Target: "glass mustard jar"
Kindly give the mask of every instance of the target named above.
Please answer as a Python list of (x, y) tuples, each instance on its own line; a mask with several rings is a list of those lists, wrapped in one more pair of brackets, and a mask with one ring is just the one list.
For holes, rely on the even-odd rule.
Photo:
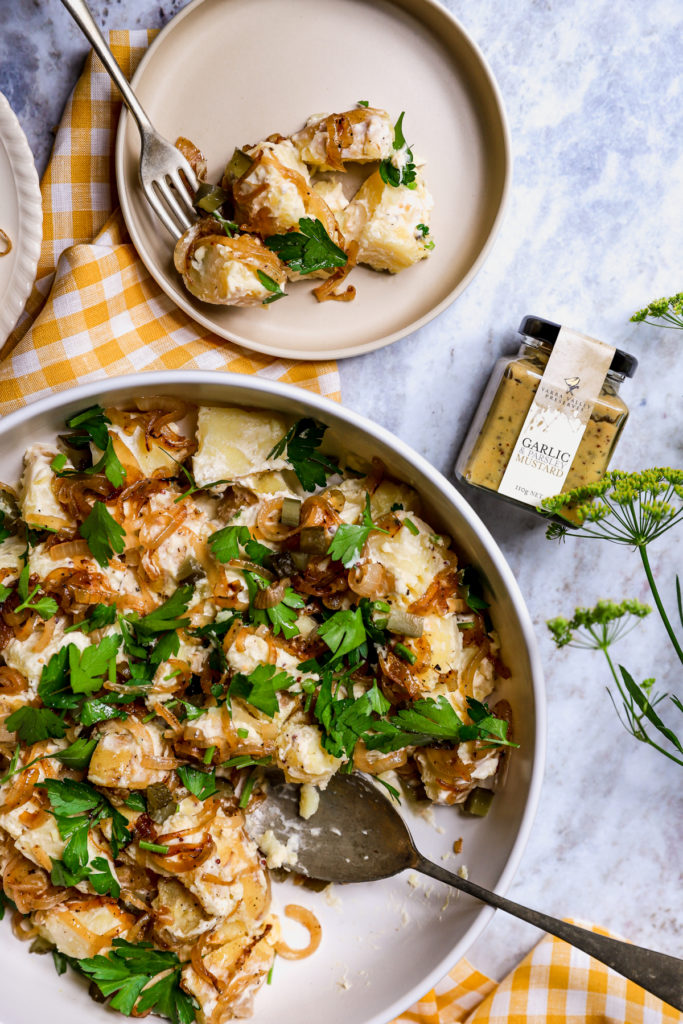
[(523, 338), (517, 355), (498, 359), (467, 435), (455, 467), (456, 476), (467, 484), (494, 492), (523, 507), (536, 508), (543, 499), (601, 479), (606, 471), (630, 411), (618, 393), (621, 382), (635, 373), (638, 360), (623, 351), (537, 316), (526, 316), (518, 329)]

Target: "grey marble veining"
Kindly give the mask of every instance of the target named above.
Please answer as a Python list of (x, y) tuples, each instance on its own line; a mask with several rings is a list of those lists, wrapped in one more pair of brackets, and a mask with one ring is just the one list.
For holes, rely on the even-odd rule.
[[(682, 249), (683, 144), (679, 127), (683, 85), (680, 54), (683, 10), (677, 0), (567, 0), (564, 4), (547, 0), (448, 0), (447, 6), (463, 21), (489, 60), (501, 88), (509, 116), (514, 158), (512, 199), (496, 245), (476, 280), (449, 310), (421, 331), (382, 351), (341, 364), (344, 402), (402, 436), (448, 475), (492, 363), (499, 354), (516, 348), (515, 326), (528, 311), (561, 321), (633, 352), (641, 361), (637, 376), (622, 389), (633, 413), (620, 447), (618, 466), (682, 465), (681, 334), (628, 323), (630, 314), (651, 298), (683, 289)], [(542, 523), (489, 497), (469, 493), (468, 497), (496, 537), (516, 574), (536, 624), (547, 675), (549, 757), (538, 816), (510, 896), (553, 913), (594, 920), (640, 943), (681, 955), (680, 849), (683, 830), (680, 800), (680, 768), (625, 736), (605, 692), (606, 670), (596, 654), (572, 650), (554, 653), (543, 624), (546, 618), (603, 597), (649, 597), (637, 554), (591, 541), (571, 540), (561, 547), (544, 540)], [(0, 0), (0, 83), (26, 130), (41, 170), (48, 157), (54, 127), (87, 51), (82, 38), (57, 1)], [(638, 679), (655, 674), (665, 688), (680, 676), (661, 626), (653, 616), (623, 643), (618, 654)], [(500, 978), (534, 942), (533, 930), (499, 914), (470, 952), (472, 962)], [(180, 0), (160, 6), (147, 0), (92, 0), (99, 23), (114, 28), (162, 25), (182, 4)], [(669, 533), (651, 551), (663, 593), (672, 610), (675, 569), (681, 568), (681, 534)]]

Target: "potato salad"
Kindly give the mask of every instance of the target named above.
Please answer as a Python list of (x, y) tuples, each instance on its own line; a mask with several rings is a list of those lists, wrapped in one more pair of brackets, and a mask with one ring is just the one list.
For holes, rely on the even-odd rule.
[[(304, 949), (289, 948), (271, 906), (271, 871), (283, 866), (296, 871), (296, 854), (244, 829), (250, 805), (267, 798), (261, 785), (266, 770), (277, 769), (301, 788), (300, 814), (311, 818), (332, 775), (360, 770), (376, 778), (392, 798), (462, 806), (473, 815), (486, 813), (511, 738), (511, 712), (505, 700), (487, 704), (498, 677), (508, 675), (475, 568), (461, 564), (448, 536), (436, 530), (414, 489), (388, 475), (382, 462), (350, 455), (323, 424), (264, 409), (198, 406), (165, 396), (141, 398), (127, 407), (82, 409), (69, 417), (59, 438), (27, 447), (21, 479), (0, 485), (0, 889), (16, 934), (35, 952), (51, 952), (58, 972), (71, 968), (89, 980), (94, 996), (125, 1015), (161, 1014), (178, 1024), (214, 1024), (251, 1014), (253, 1000), (279, 956), (294, 959), (316, 951), (321, 925), (304, 906), (285, 909), (311, 933)], [(365, 126), (340, 150), (373, 158), (385, 135)], [(324, 166), (332, 161), (317, 127), (296, 139), (298, 151)]]
[[(235, 151), (218, 186), (206, 182), (206, 160), (197, 146), (182, 137), (176, 144), (191, 163), (201, 183), (193, 199), (200, 218), (177, 242), (174, 263), (190, 293), (208, 303), (238, 306), (267, 305), (286, 296), (285, 283), (310, 278), (324, 278), (312, 291), (318, 300), (351, 301), (355, 296), (355, 286), (340, 287), (355, 264), (363, 264), (377, 271), (400, 272), (427, 257), (435, 246), (429, 229), (433, 200), (424, 181), (424, 168), (403, 136), (403, 112), (394, 126), (386, 112), (361, 101), (355, 109), (335, 114), (316, 114), (309, 118), (304, 128), (288, 137), (278, 134)], [(366, 171), (361, 187), (344, 187), (349, 169)]]

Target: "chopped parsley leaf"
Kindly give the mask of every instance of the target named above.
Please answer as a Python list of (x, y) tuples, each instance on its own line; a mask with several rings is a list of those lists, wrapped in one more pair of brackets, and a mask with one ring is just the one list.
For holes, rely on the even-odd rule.
[(316, 486), (325, 486), (328, 476), (339, 473), (339, 467), (336, 460), (317, 451), (321, 443), (327, 427), (312, 418), (306, 417), (296, 422), (268, 454), (267, 459), (278, 458), (286, 453), (286, 458), (306, 492), (315, 491)]
[(271, 718), (280, 710), (276, 692), (289, 689), (298, 682), (292, 677), (272, 664), (263, 664), (258, 666), (248, 675), (237, 673), (229, 685), (228, 697), (236, 696), (241, 698)]
[(372, 520), (371, 513), (370, 497), (367, 492), (363, 514), (363, 525), (355, 525), (344, 523), (339, 525), (333, 537), (327, 552), (334, 560), (341, 561), (346, 568), (353, 567), (360, 559), (362, 550), (371, 532), (375, 531), (386, 534), (387, 531), (376, 526)]
[(29, 595), (29, 585), (30, 571), (29, 566), (26, 561), (17, 580), (17, 592), (22, 602), (14, 609), (15, 613), (26, 609), (35, 611), (44, 619), (48, 619), (55, 615), (58, 609), (57, 602), (51, 597), (34, 598), (40, 589), (40, 585), (35, 586)]
[(89, 516), (80, 524), (79, 531), (81, 535), (86, 541), (91, 552), (101, 566), (107, 567), (114, 553), (121, 554), (124, 549), (125, 530), (114, 518), (109, 512), (105, 504), (99, 501), (94, 504)]
[(251, 535), (248, 527), (243, 525), (231, 525), (214, 532), (209, 536), (208, 541), (212, 554), (219, 562), (226, 563), (240, 556), (239, 545), (244, 545), (250, 540)]
[(285, 296), (287, 294), (275, 280), (261, 270), (257, 270), (257, 276), (261, 284), (272, 294), (267, 298), (263, 300), (262, 305), (270, 304)]
[(55, 712), (48, 708), (39, 708), (25, 705), (20, 707), (5, 719), (5, 727), (8, 732), (16, 732), (19, 739), (25, 744), (30, 745), (51, 738), (64, 738), (66, 727), (64, 721)]
[(337, 611), (318, 627), (318, 634), (324, 641), (332, 653), (330, 664), (349, 654), (362, 645), (366, 639), (366, 632), (361, 609), (357, 608)]
[(144, 1016), (148, 1010), (167, 1017), (175, 1024), (191, 1024), (195, 1019), (194, 1001), (180, 987), (182, 965), (176, 953), (155, 949), (150, 942), (131, 943), (124, 939), (114, 938), (112, 944), (113, 948), (106, 954), (77, 961), (77, 967), (93, 981), (105, 998), (113, 996), (109, 1006), (128, 1016)]
[(177, 773), (186, 789), (201, 801), (205, 800), (216, 792), (216, 776), (215, 769), (208, 772), (192, 765), (185, 765), (177, 768)]
[(93, 606), (90, 615), (81, 621), (73, 624), (65, 628), (64, 633), (72, 632), (77, 630), (87, 633), (115, 623), (117, 614), (116, 606), (98, 603)]
[(278, 234), (265, 238), (265, 245), (277, 254), (282, 261), (292, 270), (304, 275), (320, 270), (346, 266), (348, 259), (346, 253), (332, 241), (320, 220), (303, 217), (299, 219), (299, 232), (290, 231), (284, 234)]
[[(88, 448), (92, 442), (103, 454), (98, 462), (82, 472), (86, 475), (93, 475), (102, 471), (114, 487), (121, 487), (127, 473), (117, 456), (107, 426), (111, 422), (99, 405), (94, 405), (66, 420), (66, 426), (75, 431), (65, 439), (71, 448), (82, 449)], [(57, 476), (69, 476), (78, 475), (81, 471), (64, 469), (65, 462), (60, 461), (62, 469), (55, 470)]]
[(403, 132), (403, 119), (406, 112), (402, 112), (399, 117), (394, 128), (394, 135), (393, 148), (395, 152), (405, 151), (405, 161), (399, 162), (393, 157), (383, 159), (379, 165), (380, 176), (384, 182), (392, 187), (398, 187), (402, 184), (411, 189), (417, 188), (416, 173), (416, 167), (413, 161), (412, 149), (408, 147)]

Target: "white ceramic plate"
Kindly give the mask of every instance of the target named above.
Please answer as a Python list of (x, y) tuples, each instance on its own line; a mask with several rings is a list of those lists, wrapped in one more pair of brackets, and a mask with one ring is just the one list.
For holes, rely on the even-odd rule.
[(172, 266), (172, 241), (148, 205), (138, 183), (139, 135), (131, 117), (122, 116), (116, 146), (116, 174), (122, 210), (133, 241), (145, 265), (164, 291), (195, 320), (220, 336), (279, 357), (322, 359), (353, 356), (386, 345), (424, 325), (453, 301), (480, 268), (499, 225), (507, 193), (510, 160), (506, 122), (499, 93), (483, 57), (462, 26), (433, 0), (194, 0), (166, 26), (142, 60), (132, 83), (156, 129), (173, 141), (179, 134), (191, 138), (208, 156), (209, 180), (218, 181), (234, 148), (276, 132), (292, 133), (314, 112), (351, 109), (362, 98), (396, 116), (404, 109), (406, 138), (427, 162), (426, 179), (435, 200), (431, 233), (437, 244), (429, 259), (395, 276), (360, 267), (352, 272), (357, 298), (351, 303), (316, 302), (308, 285), (290, 286), (288, 298), (265, 308), (237, 309), (208, 305), (190, 296)]
[(33, 286), (42, 238), (42, 213), (40, 189), (33, 156), (23, 131), (5, 96), (0, 93), (0, 226), (11, 239), (12, 248), (8, 255), (0, 257), (0, 351), (22, 310)]
[[(328, 424), (350, 449), (362, 455), (379, 455), (394, 474), (420, 490), (435, 524), (452, 535), (465, 558), (477, 564), (489, 583), (494, 623), (500, 634), (503, 654), (513, 674), (497, 692), (511, 700), (515, 717), (515, 736), (521, 747), (510, 760), (504, 790), (497, 795), (490, 814), (483, 820), (466, 819), (453, 808), (437, 808), (432, 823), (411, 815), (410, 822), (420, 848), (434, 860), (455, 868), (462, 859), (474, 880), (504, 893), (519, 862), (536, 809), (544, 763), (545, 721), (542, 675), (531, 622), (516, 581), (495, 542), (466, 501), (429, 463), (384, 429), (334, 403), (286, 385), (230, 374), (159, 372), (115, 378), (48, 397), (0, 421), (0, 480), (15, 481), (21, 470), (21, 454), (30, 443), (54, 438), (70, 414), (97, 401), (109, 406), (143, 394), (191, 394), (195, 402), (244, 404), (283, 411), (295, 416), (312, 415)], [(330, 1024), (386, 1024), (423, 994), (465, 953), (494, 912), (426, 878), (414, 889), (405, 873), (389, 880), (355, 886), (336, 887), (337, 903), (286, 882), (273, 886), (275, 909), (290, 901), (309, 905), (322, 920), (324, 941), (311, 959), (296, 963), (277, 960), (272, 984), (257, 994), (254, 1024), (301, 1024), (315, 1010)], [(0, 928), (0, 956), (3, 966), (1, 1024), (17, 1024), (48, 1019), (53, 1024), (113, 1024), (112, 1014), (92, 1003), (81, 980), (71, 973), (57, 978), (50, 957), (31, 956), (6, 925)], [(305, 940), (287, 920), (283, 926), (293, 945)], [(453, 841), (464, 837), (463, 858), (452, 857)]]

